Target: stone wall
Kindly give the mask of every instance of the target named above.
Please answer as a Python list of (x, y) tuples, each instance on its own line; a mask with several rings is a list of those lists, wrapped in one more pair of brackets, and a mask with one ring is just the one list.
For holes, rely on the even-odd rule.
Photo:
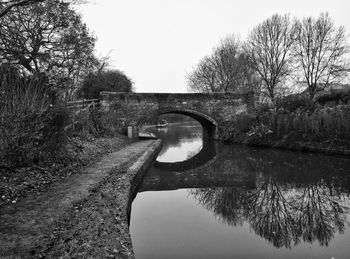
[(242, 94), (228, 93), (180, 93), (173, 94), (167, 93), (129, 93), (101, 92), (100, 96), (101, 101), (101, 105), (105, 112), (106, 118), (120, 131), (126, 133), (126, 127), (130, 125), (135, 125), (139, 127), (146, 123), (153, 120), (159, 115), (167, 113), (177, 113), (187, 115), (199, 121), (202, 125), (206, 133), (210, 138), (219, 138), (217, 129), (222, 122), (232, 120), (234, 116), (240, 113), (249, 113), (254, 106), (254, 95), (251, 93)]

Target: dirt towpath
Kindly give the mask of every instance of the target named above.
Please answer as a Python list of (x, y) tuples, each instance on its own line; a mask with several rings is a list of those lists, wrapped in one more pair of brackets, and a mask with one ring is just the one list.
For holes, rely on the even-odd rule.
[(143, 173), (154, 160), (160, 149), (161, 144), (159, 140), (146, 140), (133, 143), (122, 149), (103, 158), (93, 166), (85, 169), (62, 182), (55, 183), (47, 192), (37, 196), (30, 196), (18, 203), (2, 208), (0, 212), (0, 258), (6, 258), (59, 258), (133, 258), (133, 254), (128, 225), (128, 207), (132, 193)]

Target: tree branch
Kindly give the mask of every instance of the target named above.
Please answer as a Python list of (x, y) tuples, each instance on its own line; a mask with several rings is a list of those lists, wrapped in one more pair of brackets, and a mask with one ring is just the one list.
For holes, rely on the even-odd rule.
[[(2, 1), (0, 3), (0, 6), (5, 5), (0, 11), (0, 18), (6, 15), (12, 9), (16, 7), (24, 6), (32, 4), (39, 3), (44, 1), (46, 0), (24, 0), (20, 1), (13, 1), (5, 2), (1, 3)], [(6, 5), (7, 3), (7, 7)]]

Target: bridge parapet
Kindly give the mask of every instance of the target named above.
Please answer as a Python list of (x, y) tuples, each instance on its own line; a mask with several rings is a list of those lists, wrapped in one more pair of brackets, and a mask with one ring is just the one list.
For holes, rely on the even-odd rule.
[(254, 105), (254, 95), (251, 93), (242, 94), (230, 93), (131, 93), (109, 92), (100, 92), (100, 104), (109, 115), (111, 119), (117, 120), (119, 127), (125, 128), (131, 124), (140, 126), (148, 120), (165, 113), (174, 113), (183, 114), (192, 117), (200, 122), (210, 138), (219, 138), (217, 129), (222, 122), (231, 120), (236, 115), (240, 113), (249, 112)]

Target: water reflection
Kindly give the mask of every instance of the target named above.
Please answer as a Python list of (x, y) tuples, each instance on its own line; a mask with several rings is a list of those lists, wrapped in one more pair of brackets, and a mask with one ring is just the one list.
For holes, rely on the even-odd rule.
[[(182, 172), (187, 170), (196, 169), (206, 164), (216, 157), (217, 153), (217, 142), (211, 139), (204, 139), (199, 142), (201, 143), (195, 142), (183, 143), (179, 148), (169, 147), (165, 146), (164, 149), (167, 149), (166, 153), (161, 153), (154, 165), (154, 167), (163, 171), (180, 171)], [(174, 157), (178, 157), (179, 154), (184, 158), (180, 161), (174, 160)], [(184, 148), (188, 152), (183, 152)], [(167, 162), (170, 160), (172, 162)]]
[[(148, 172), (138, 190), (136, 200), (133, 205), (131, 228), (136, 255), (145, 258), (168, 257), (175, 254), (179, 257), (212, 258), (214, 254), (227, 258), (239, 255), (248, 258), (297, 258), (324, 256), (337, 258), (350, 254), (348, 243), (350, 239), (349, 223), (350, 189), (350, 160), (345, 158), (266, 149), (259, 149), (240, 146), (227, 146), (205, 140), (200, 137), (201, 129), (197, 124), (173, 124), (165, 131), (154, 132), (164, 139), (164, 145), (157, 162)], [(259, 254), (243, 247), (248, 243), (253, 247), (259, 247)], [(191, 236), (187, 229), (197, 229), (197, 233), (206, 233)], [(192, 248), (200, 243), (203, 244), (198, 251)], [(215, 216), (209, 218), (207, 214)]]
[(171, 162), (184, 161), (190, 158), (195, 155), (201, 150), (203, 146), (202, 137), (202, 128), (200, 124), (193, 120), (188, 122), (178, 123), (169, 123), (167, 128), (163, 128), (149, 127), (144, 130), (147, 132), (153, 133), (163, 141), (163, 146), (157, 158), (157, 161), (164, 162)]
[[(335, 233), (343, 233), (347, 222), (347, 215), (349, 211), (349, 161), (345, 159), (339, 159), (314, 155), (305, 155), (289, 152), (282, 152), (267, 150), (254, 150), (241, 147), (235, 147), (224, 151), (225, 155), (221, 156), (212, 168), (207, 170), (214, 170), (216, 174), (223, 174), (220, 170), (229, 170), (233, 174), (237, 175), (237, 166), (242, 179), (241, 186), (205, 188), (188, 190), (198, 203), (214, 213), (223, 223), (235, 226), (247, 222), (255, 233), (269, 241), (276, 247), (285, 247), (289, 248), (293, 245), (297, 245), (302, 241), (310, 243), (318, 241), (321, 246), (328, 246)], [(224, 167), (218, 166), (228, 161), (233, 165)], [(231, 156), (231, 160), (226, 159)], [(232, 170), (227, 168), (236, 168)]]

